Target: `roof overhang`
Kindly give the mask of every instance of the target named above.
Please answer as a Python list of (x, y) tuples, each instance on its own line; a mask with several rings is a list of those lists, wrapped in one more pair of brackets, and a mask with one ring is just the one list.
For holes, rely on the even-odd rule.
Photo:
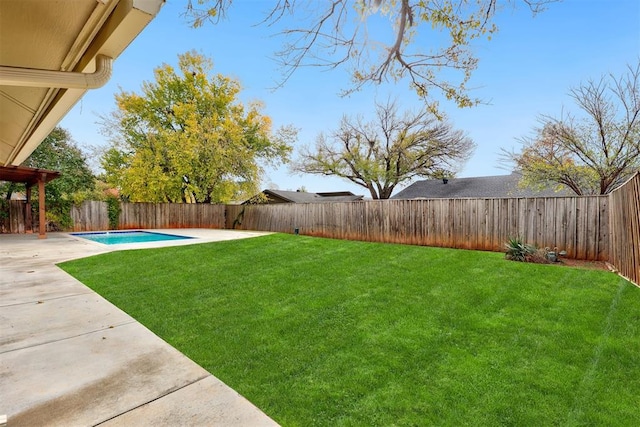
[(25, 161), (64, 116), (80, 99), (88, 89), (106, 83), (110, 74), (111, 61), (118, 57), (159, 11), (165, 0), (72, 0), (60, 2), (36, 0), (2, 0), (0, 7), (0, 166), (18, 165)]

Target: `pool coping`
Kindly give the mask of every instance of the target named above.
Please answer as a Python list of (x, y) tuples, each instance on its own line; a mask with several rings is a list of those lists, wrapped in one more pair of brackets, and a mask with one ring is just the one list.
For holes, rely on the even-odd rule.
[[(189, 236), (185, 236), (178, 233), (173, 233), (153, 231), (142, 229), (133, 229), (129, 230), (117, 230), (101, 231), (77, 232), (69, 233), (71, 237), (76, 237), (109, 246), (113, 246), (119, 244), (127, 244), (148, 243), (160, 241), (173, 241), (197, 239), (199, 237)], [(135, 233), (139, 233), (147, 235), (164, 236), (172, 237), (168, 239), (161, 239), (136, 242), (106, 243), (86, 236), (121, 235), (132, 234)]]
[(143, 249), (206, 243), (225, 240), (232, 240), (242, 238), (256, 237), (271, 234), (273, 234), (269, 232), (229, 230), (205, 229), (132, 229), (130, 230), (105, 230), (101, 232), (114, 231), (143, 231), (168, 234), (179, 235), (190, 238), (189, 239), (134, 243), (126, 243), (109, 245), (81, 238), (73, 235), (75, 233), (83, 233), (81, 232), (66, 233), (71, 238), (92, 244), (102, 248), (107, 248), (110, 250), (126, 250)]

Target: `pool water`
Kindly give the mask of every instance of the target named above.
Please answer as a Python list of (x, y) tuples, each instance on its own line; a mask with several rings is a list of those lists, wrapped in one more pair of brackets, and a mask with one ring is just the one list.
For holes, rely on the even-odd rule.
[(133, 231), (120, 231), (98, 232), (72, 233), (72, 235), (100, 243), (108, 245), (132, 243), (139, 243), (161, 241), (165, 241), (191, 239), (192, 237), (144, 231), (137, 230)]

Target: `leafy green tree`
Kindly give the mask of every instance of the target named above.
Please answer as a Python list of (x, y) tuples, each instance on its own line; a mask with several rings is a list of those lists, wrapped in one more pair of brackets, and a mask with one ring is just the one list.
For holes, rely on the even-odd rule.
[(578, 115), (566, 111), (560, 117), (540, 116), (541, 127), (535, 129), (534, 136), (520, 139), (523, 146), (520, 152), (503, 151), (504, 160), (523, 173), (523, 185), (538, 186), (553, 183), (570, 188), (578, 195), (609, 193), (640, 168), (640, 62), (634, 67), (628, 67), (628, 72), (621, 77), (609, 76), (596, 81), (590, 81), (570, 90), (570, 95), (578, 106)]
[(319, 135), (314, 149), (305, 148), (292, 168), (297, 172), (340, 177), (348, 180), (367, 189), (373, 199), (388, 199), (397, 185), (411, 180), (417, 177), (433, 177), (452, 176), (462, 163), (468, 159), (474, 148), (474, 144), (461, 130), (456, 130), (445, 120), (427, 111), (398, 113), (396, 103), (376, 104), (376, 119), (366, 123), (362, 118), (343, 117), (339, 127), (328, 136)]
[(297, 131), (289, 126), (272, 133), (270, 117), (261, 114), (260, 103), (241, 104), (237, 99), (241, 89), (237, 81), (219, 74), (211, 75), (212, 65), (210, 60), (194, 52), (188, 52), (179, 56), (178, 70), (165, 64), (155, 70), (155, 82), (143, 82), (141, 94), (122, 92), (116, 95), (117, 110), (104, 120), (104, 129), (111, 137), (112, 144), (102, 157), (101, 162), (107, 182), (117, 187), (122, 196), (132, 201), (159, 202), (182, 202), (195, 201), (201, 203), (225, 202), (251, 195), (258, 191), (262, 170), (261, 164), (265, 162), (275, 164), (286, 161)]
[[(274, 2), (263, 22), (269, 25), (283, 24), (286, 28), (281, 32), (286, 39), (282, 49), (275, 55), (285, 70), (283, 84), (298, 67), (308, 65), (332, 69), (343, 65), (351, 70), (353, 85), (346, 93), (359, 89), (368, 83), (377, 84), (390, 80), (407, 79), (420, 97), (426, 98), (434, 89), (463, 107), (474, 105), (479, 101), (470, 97), (465, 86), (478, 63), (470, 48), (470, 42), (481, 37), (489, 37), (498, 30), (492, 22), (498, 9), (509, 4), (525, 3), (535, 14), (548, 4), (559, 0), (415, 0), (280, 0)], [(193, 26), (197, 27), (208, 21), (216, 22), (225, 16), (234, 0), (188, 0), (186, 12)], [(388, 19), (390, 28), (387, 38), (381, 31), (367, 31), (367, 23), (376, 16)], [(416, 35), (422, 32), (431, 32), (431, 42), (427, 44), (415, 43)], [(446, 79), (441, 77), (442, 70), (448, 70)]]
[(79, 191), (90, 190), (94, 189), (94, 176), (89, 167), (84, 154), (72, 139), (69, 131), (57, 126), (44, 140), (25, 162), (24, 166), (54, 170), (61, 172), (61, 176), (47, 184), (46, 190), (47, 196), (51, 195), (51, 200), (71, 195)]
[[(56, 127), (43, 141), (25, 162), (23, 166), (53, 170), (61, 172), (61, 176), (47, 183), (45, 187), (45, 201), (47, 208), (47, 219), (56, 227), (63, 229), (71, 227), (70, 209), (78, 193), (94, 191), (95, 178), (87, 164), (85, 155), (73, 141), (69, 132), (61, 127)], [(37, 207), (37, 188), (34, 188), (33, 199), (35, 200), (34, 207)], [(24, 189), (21, 185), (20, 190)]]

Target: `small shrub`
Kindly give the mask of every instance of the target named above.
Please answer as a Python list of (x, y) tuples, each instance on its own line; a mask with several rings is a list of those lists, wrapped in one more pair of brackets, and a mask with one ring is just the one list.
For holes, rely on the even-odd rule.
[(525, 262), (528, 261), (531, 256), (536, 253), (536, 248), (531, 245), (525, 244), (520, 237), (510, 237), (506, 243), (506, 258), (510, 260)]
[(9, 222), (9, 202), (5, 199), (0, 198), (0, 233), (4, 233), (8, 231), (9, 227), (8, 220)]
[(108, 213), (109, 227), (111, 229), (118, 229), (119, 223), (119, 218), (121, 211), (120, 202), (118, 198), (113, 196), (107, 196), (106, 200)]
[(526, 262), (536, 263), (541, 264), (547, 264), (551, 263), (551, 262), (548, 257), (548, 251), (545, 249), (538, 249), (526, 257)]
[(0, 221), (2, 221), (9, 218), (9, 203), (6, 199), (0, 198)]

